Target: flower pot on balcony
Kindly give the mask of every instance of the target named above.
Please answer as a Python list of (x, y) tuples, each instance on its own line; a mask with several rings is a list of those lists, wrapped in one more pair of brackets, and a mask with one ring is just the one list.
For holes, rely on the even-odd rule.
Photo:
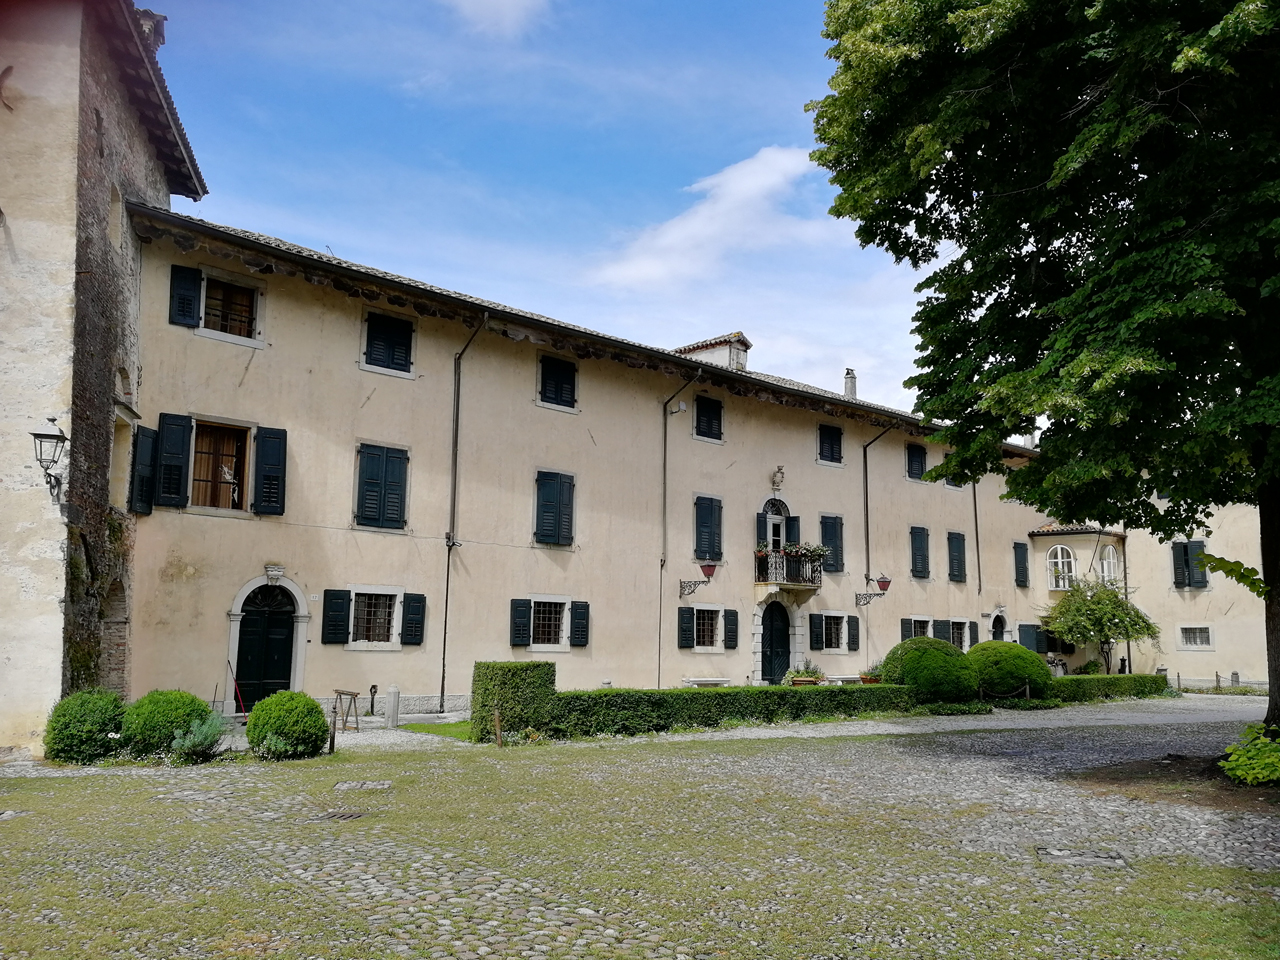
[(881, 678), (877, 676), (870, 676), (866, 674), (861, 674), (860, 677), (863, 684), (877, 684), (881, 683)]
[(818, 685), (820, 681), (815, 677), (793, 677), (790, 681), (791, 686), (797, 686)]

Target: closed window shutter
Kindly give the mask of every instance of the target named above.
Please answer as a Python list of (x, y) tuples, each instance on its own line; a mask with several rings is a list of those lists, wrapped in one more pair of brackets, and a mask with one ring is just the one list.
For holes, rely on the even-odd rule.
[(171, 295), (169, 320), (171, 324), (189, 327), (198, 327), (200, 323), (200, 312), (202, 273), (200, 269), (175, 265), (171, 266)]
[(411, 371), (411, 353), (413, 325), (410, 321), (397, 318), (374, 315), (369, 315), (367, 322), (367, 338), (365, 356), (366, 364), (406, 372)]
[(904, 618), (900, 620), (900, 639), (904, 641), (912, 638), (914, 634), (913, 621), (909, 618)]
[(186, 416), (161, 413), (158, 432), (157, 479), (154, 503), (161, 506), (184, 507), (188, 504), (188, 479), (190, 443), (193, 426), (192, 418)]
[(722, 501), (713, 498), (711, 508), (712, 530), (712, 553), (710, 559), (720, 561), (723, 555), (722, 538)]
[(915, 479), (921, 479), (926, 471), (926, 464), (927, 460), (925, 448), (917, 444), (908, 444), (907, 449), (907, 455), (908, 477)]
[(387, 447), (385, 455), (384, 489), (382, 527), (403, 528), (406, 524), (406, 498), (408, 456), (405, 451)]
[(785, 542), (791, 544), (800, 543), (800, 518), (797, 516), (790, 516), (785, 519)]
[(1174, 573), (1174, 587), (1179, 588), (1184, 588), (1188, 586), (1189, 580), (1189, 548), (1187, 543), (1173, 543), (1172, 550)]
[(1019, 587), (1026, 587), (1030, 585), (1029, 578), (1028, 545), (1024, 543), (1014, 543), (1013, 548), (1014, 553), (1015, 585)]
[(321, 642), (325, 644), (347, 644), (349, 637), (351, 593), (345, 590), (325, 590), (323, 594), (323, 622)]
[(129, 502), (130, 510), (136, 514), (149, 515), (152, 511), (152, 506), (155, 494), (155, 479), (157, 442), (158, 432), (149, 428), (138, 426), (134, 436), (133, 458), (131, 474)]
[(1037, 652), (1038, 648), (1037, 632), (1038, 628), (1033, 624), (1018, 624), (1018, 643), (1033, 652)]
[(819, 456), (821, 460), (828, 462), (842, 462), (842, 430), (838, 427), (826, 425), (819, 425)]
[(539, 543), (553, 544), (558, 543), (560, 492), (560, 475), (556, 473), (539, 471), (536, 476), (536, 500), (535, 541)]
[(678, 608), (678, 648), (693, 648), (695, 644), (695, 628), (694, 623), (695, 619), (694, 608), (686, 606)]
[(1048, 653), (1048, 639), (1046, 631), (1042, 627), (1036, 626), (1036, 645), (1035, 652), (1042, 655)]
[(573, 407), (576, 402), (576, 366), (572, 363), (555, 357), (545, 356), (541, 358), (542, 381), (541, 396), (542, 402), (569, 407)]
[(262, 515), (283, 515), (285, 511), (285, 496), (287, 437), (285, 429), (259, 427), (255, 434), (255, 474), (253, 512)]
[(847, 647), (850, 652), (857, 652), (860, 648), (860, 618), (855, 615), (849, 615), (847, 619)]
[(401, 644), (406, 645), (420, 645), (424, 642), (426, 614), (426, 595), (405, 593), (403, 597), (403, 607), (401, 627)]
[(1202, 588), (1208, 586), (1208, 570), (1202, 566), (1204, 550), (1204, 541), (1192, 541), (1187, 544), (1188, 550), (1188, 581), (1190, 586), (1194, 588)]
[(757, 543), (768, 543), (768, 519), (766, 514), (762, 512), (756, 514), (756, 537)]
[(574, 524), (573, 519), (574, 497), (574, 481), (573, 477), (561, 474), (559, 478), (559, 493), (557, 535), (556, 543), (563, 545), (571, 545), (573, 541)]
[(911, 560), (911, 575), (916, 578), (928, 578), (929, 574), (928, 545), (928, 529), (921, 527), (911, 527), (910, 532)]
[(528, 599), (511, 599), (510, 604), (510, 646), (531, 646), (531, 627), (532, 601)]
[(975, 621), (971, 621), (969, 624), (969, 644), (970, 648), (978, 644), (979, 640), (979, 624)]
[(820, 522), (822, 544), (828, 551), (823, 561), (823, 570), (827, 572), (843, 572), (843, 542), (842, 517), (821, 517)]
[(711, 498), (699, 497), (695, 499), (695, 548), (694, 552), (697, 559), (711, 559), (713, 537), (712, 522)]
[(570, 629), (569, 640), (570, 646), (579, 647), (587, 647), (589, 640), (589, 626), (590, 622), (589, 603), (585, 601), (572, 601), (570, 605)]
[(697, 397), (695, 401), (696, 413), (696, 434), (701, 437), (719, 440), (722, 439), (722, 415), (723, 407), (721, 401), (708, 397)]
[(358, 524), (370, 526), (380, 526), (382, 521), (383, 489), (387, 448), (371, 445), (362, 445), (359, 450), (359, 486), (356, 516)]
[(723, 614), (724, 618), (724, 649), (736, 649), (738, 646), (738, 611), (726, 609)]
[(939, 620), (935, 619), (933, 622), (933, 637), (942, 640), (949, 642), (951, 641), (951, 620)]
[(824, 648), (824, 616), (821, 614), (809, 614), (809, 647), (811, 651), (822, 651)]
[(966, 578), (965, 538), (964, 534), (955, 532), (948, 532), (949, 579), (954, 582), (965, 582)]

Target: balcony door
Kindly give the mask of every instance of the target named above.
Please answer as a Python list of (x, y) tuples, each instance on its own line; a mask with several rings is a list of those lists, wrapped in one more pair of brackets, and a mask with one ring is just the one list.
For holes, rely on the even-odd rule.
[(790, 619), (785, 606), (775, 600), (766, 607), (763, 616), (762, 653), (762, 678), (767, 684), (779, 684), (791, 666)]

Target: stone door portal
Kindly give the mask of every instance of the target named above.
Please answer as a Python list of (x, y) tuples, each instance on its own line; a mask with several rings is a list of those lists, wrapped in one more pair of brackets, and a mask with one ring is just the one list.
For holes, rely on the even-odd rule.
[(766, 683), (775, 684), (780, 683), (791, 665), (790, 636), (789, 616), (786, 609), (780, 602), (775, 601), (766, 606), (763, 616), (762, 657), (762, 678)]
[(282, 587), (269, 585), (256, 588), (246, 599), (242, 608), (235, 679), (238, 692), (237, 707), (245, 711), (251, 710), (254, 704), (280, 690), (289, 690), (292, 664), (295, 604), (288, 590)]

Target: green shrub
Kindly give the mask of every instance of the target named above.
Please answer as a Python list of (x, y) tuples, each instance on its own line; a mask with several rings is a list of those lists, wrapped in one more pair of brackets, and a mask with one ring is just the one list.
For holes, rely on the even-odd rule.
[(49, 719), (44, 736), (44, 751), (47, 759), (80, 764), (89, 764), (112, 754), (119, 748), (125, 706), (120, 696), (114, 692), (102, 690), (88, 690), (72, 694), (55, 705)]
[(947, 643), (953, 653), (950, 654), (940, 649), (918, 646), (905, 652), (901, 659), (902, 683), (911, 690), (916, 700), (921, 703), (962, 703), (976, 699), (978, 692), (978, 675), (973, 664)]
[(603, 735), (632, 735), (691, 727), (713, 727), (730, 720), (768, 722), (800, 720), (805, 717), (853, 716), (868, 711), (907, 711), (914, 705), (910, 692), (905, 687), (885, 684), (824, 686), (755, 686), (653, 690), (611, 689), (557, 693), (547, 704), (545, 732), (557, 738)]
[(208, 704), (191, 693), (179, 690), (153, 690), (125, 709), (121, 732), (123, 744), (133, 756), (140, 757), (165, 753), (170, 749), (175, 737), (190, 730), (193, 721), (204, 721), (212, 711)]
[(217, 755), (219, 746), (226, 729), (226, 720), (218, 714), (211, 712), (206, 718), (193, 720), (188, 730), (176, 734), (170, 746), (170, 752), (174, 759), (180, 763), (195, 764), (207, 762)]
[(1248, 725), (1241, 741), (1226, 748), (1228, 758), (1219, 764), (1231, 779), (1250, 786), (1280, 783), (1280, 740), (1268, 737), (1263, 724)]
[(1101, 674), (1103, 669), (1103, 665), (1101, 661), (1097, 659), (1091, 659), (1073, 669), (1073, 674), (1084, 676)]
[(1126, 674), (1122, 675), (1102, 675), (1056, 677), (1052, 679), (1049, 694), (1050, 698), (1066, 702), (1082, 702), (1120, 697), (1147, 697), (1162, 695), (1168, 689), (1167, 678), (1161, 675)]
[(500, 715), (503, 730), (515, 733), (527, 729), (542, 730), (546, 722), (548, 704), (555, 695), (556, 667), (554, 663), (526, 661), (522, 662), (478, 662), (474, 664), (471, 707), (471, 739), (476, 742), (494, 741), (494, 711)]
[(816, 664), (806, 657), (802, 666), (789, 669), (784, 676), (783, 683), (788, 684), (792, 678), (802, 678), (815, 679), (820, 681), (826, 679), (826, 675), (822, 669)]
[(915, 637), (903, 641), (891, 648), (880, 665), (880, 674), (883, 682), (893, 684), (903, 684), (902, 663), (908, 652), (918, 649), (928, 649), (938, 651), (944, 655), (954, 657), (963, 657), (963, 653), (949, 642), (930, 637)]
[(321, 705), (305, 693), (281, 690), (258, 702), (251, 710), (245, 729), (251, 750), (261, 758), (276, 760), (317, 756), (328, 742), (329, 726)]
[(1032, 699), (1046, 699), (1052, 678), (1049, 668), (1040, 656), (1020, 644), (1000, 641), (985, 641), (971, 648), (967, 656), (976, 668), (982, 696), (998, 698), (1021, 696), (1029, 684)]

